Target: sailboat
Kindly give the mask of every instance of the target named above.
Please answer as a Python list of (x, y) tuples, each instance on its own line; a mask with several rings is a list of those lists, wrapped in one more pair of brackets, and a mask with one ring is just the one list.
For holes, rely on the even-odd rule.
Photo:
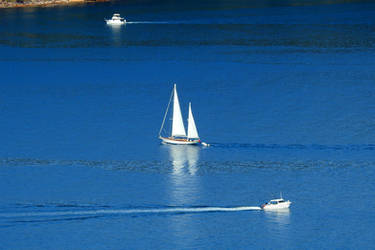
[[(183, 145), (195, 145), (201, 143), (195, 123), (191, 107), (191, 103), (189, 103), (188, 125), (187, 136), (185, 129), (180, 107), (177, 91), (176, 84), (174, 86), (163, 120), (159, 133), (159, 137), (163, 143)], [(172, 127), (170, 136), (164, 137), (166, 136), (161, 136), (164, 126), (166, 118), (172, 99), (173, 97)]]

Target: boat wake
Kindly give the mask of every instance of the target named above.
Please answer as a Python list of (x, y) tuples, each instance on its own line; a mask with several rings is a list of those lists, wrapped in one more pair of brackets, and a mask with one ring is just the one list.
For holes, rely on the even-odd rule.
[(197, 20), (199, 21), (180, 20), (182, 21), (126, 21), (126, 24), (167, 24), (178, 25), (189, 24), (193, 25), (206, 24), (210, 24), (210, 22), (204, 22)]
[(127, 21), (126, 24), (171, 24), (171, 22), (155, 21)]
[(302, 150), (328, 150), (337, 151), (341, 150), (354, 151), (366, 151), (371, 150), (369, 151), (375, 150), (375, 144), (361, 144), (355, 145), (357, 144), (339, 145), (331, 145), (309, 144), (305, 144), (307, 145), (301, 144), (261, 144), (239, 143), (219, 143), (211, 142), (210, 145), (217, 148), (235, 148), (258, 149), (279, 149)]
[(141, 214), (169, 214), (192, 213), (222, 212), (233, 212), (244, 211), (261, 210), (261, 208), (257, 206), (241, 206), (237, 207), (178, 207), (156, 208), (145, 208), (123, 209), (108, 209), (86, 210), (76, 210), (54, 211), (21, 212), (9, 213), (0, 213), (0, 218), (9, 218), (50, 217), (78, 216), (78, 217), (85, 216), (85, 217), (90, 216), (118, 215)]

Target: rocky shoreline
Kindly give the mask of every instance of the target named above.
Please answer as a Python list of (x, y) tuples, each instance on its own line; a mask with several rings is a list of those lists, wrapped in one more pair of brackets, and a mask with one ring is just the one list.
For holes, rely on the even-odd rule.
[(0, 0), (0, 8), (12, 8), (33, 7), (52, 7), (56, 6), (69, 5), (85, 3), (100, 2), (108, 2), (111, 0), (24, 0), (26, 1), (18, 0)]

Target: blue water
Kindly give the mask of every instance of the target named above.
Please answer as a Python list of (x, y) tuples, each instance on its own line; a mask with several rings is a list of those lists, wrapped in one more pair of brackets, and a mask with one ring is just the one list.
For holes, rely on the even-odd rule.
[[(0, 10), (0, 249), (269, 249), (276, 248), (299, 249), (368, 249), (374, 246), (375, 172), (375, 3), (368, 1), (194, 1), (180, 3), (151, 1), (130, 1), (81, 5), (66, 7)], [(210, 143), (210, 147), (175, 146), (161, 145), (157, 136), (174, 82), (177, 84), (183, 116), (187, 116), (188, 101), (192, 102), (195, 119), (202, 141)], [(262, 203), (279, 195), (293, 202), (290, 209), (282, 212), (267, 212), (256, 209)], [(130, 23), (120, 28), (112, 28), (103, 22), (115, 12), (121, 13)]]

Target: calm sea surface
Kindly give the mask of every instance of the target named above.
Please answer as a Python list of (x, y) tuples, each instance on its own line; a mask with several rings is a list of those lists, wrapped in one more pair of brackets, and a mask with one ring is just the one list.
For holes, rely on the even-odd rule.
[[(194, 1), (186, 2), (129, 1), (48, 8), (0, 9), (0, 249), (243, 249), (247, 248), (330, 249), (360, 249), (373, 248), (375, 244), (375, 56), (375, 3), (369, 1)], [(176, 146), (161, 145), (157, 136), (174, 82), (177, 84), (183, 116), (187, 116), (188, 101), (192, 102), (197, 127), (203, 141), (210, 143), (212, 147)], [(282, 212), (266, 212), (252, 209), (270, 199), (279, 197), (280, 192), (293, 203), (290, 209)], [(109, 18), (117, 11), (130, 22), (120, 28), (105, 25), (104, 18)]]

